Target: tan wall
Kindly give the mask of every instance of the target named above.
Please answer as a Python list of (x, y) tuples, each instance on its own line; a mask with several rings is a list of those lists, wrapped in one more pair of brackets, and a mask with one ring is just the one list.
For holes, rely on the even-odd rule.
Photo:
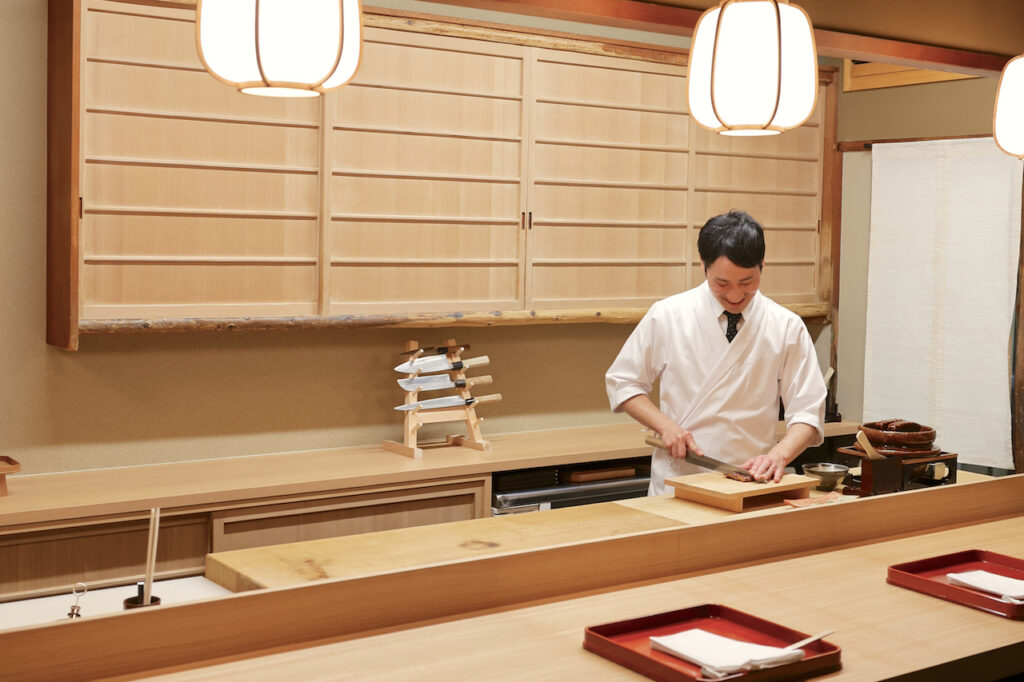
[(844, 93), (840, 93), (838, 107), (839, 112), (838, 133), (840, 140), (865, 140), (956, 136), (980, 134), (991, 135), (993, 110), (998, 82), (998, 78), (977, 78), (964, 80)]
[[(84, 336), (78, 353), (61, 352), (44, 344), (46, 37), (46, 0), (4, 0), (0, 5), (0, 85), (7, 96), (0, 110), (0, 292), (0, 451), (22, 462), (24, 474), (351, 445), (400, 437), (400, 420), (390, 408), (402, 400), (392, 368), (407, 337), (434, 344), (453, 334), (491, 357), (495, 388), (506, 397), (503, 403), (481, 407), (486, 433), (601, 423), (623, 419), (608, 413), (602, 375), (632, 327), (612, 325), (567, 325), (455, 330), (345, 330), (156, 335)], [(828, 333), (816, 328), (820, 355), (828, 356)]]

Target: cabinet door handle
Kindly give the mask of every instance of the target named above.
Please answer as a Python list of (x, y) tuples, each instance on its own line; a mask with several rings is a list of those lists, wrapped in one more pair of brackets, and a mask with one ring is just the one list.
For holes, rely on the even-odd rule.
[(527, 223), (528, 227), (527, 229), (532, 230), (533, 224), (532, 215), (532, 211), (528, 213), (528, 219)]
[(521, 215), (521, 219), (520, 223), (521, 229), (525, 230), (526, 228), (526, 212), (522, 212)]

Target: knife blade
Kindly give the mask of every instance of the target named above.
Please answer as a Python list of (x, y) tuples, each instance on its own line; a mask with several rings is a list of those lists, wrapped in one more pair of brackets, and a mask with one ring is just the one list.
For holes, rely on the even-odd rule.
[[(700, 455), (687, 448), (685, 460), (698, 466), (725, 474), (731, 473), (749, 477), (755, 482), (763, 483), (767, 480), (759, 479), (753, 479), (752, 474), (746, 469), (704, 455)], [(658, 436), (649, 435), (644, 438), (646, 443), (655, 447), (663, 449), (668, 449)]]
[(403, 390), (410, 391), (416, 390), (425, 391), (455, 388), (468, 388), (479, 385), (492, 384), (493, 378), (489, 375), (465, 379), (452, 380), (447, 375), (441, 374), (418, 376), (420, 377), (398, 379), (397, 382)]
[(464, 399), (458, 396), (452, 396), (425, 400), (397, 406), (394, 409), (398, 411), (407, 411), (419, 408), (425, 410), (452, 407), (459, 407), (488, 402), (496, 402), (501, 400), (501, 394), (490, 394), (476, 398)]
[(403, 373), (413, 373), (417, 371), (426, 373), (457, 370), (474, 367), (489, 365), (489, 356), (481, 356), (461, 361), (451, 362), (444, 354), (417, 358), (401, 364), (395, 367), (395, 371)]

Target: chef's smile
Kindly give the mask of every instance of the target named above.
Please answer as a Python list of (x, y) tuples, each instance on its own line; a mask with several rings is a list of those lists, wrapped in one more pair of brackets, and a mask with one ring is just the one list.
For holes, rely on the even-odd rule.
[(729, 313), (738, 313), (743, 311), (752, 299), (759, 287), (762, 264), (752, 267), (743, 267), (734, 263), (725, 256), (722, 256), (709, 265), (705, 263), (705, 271), (708, 283), (714, 296)]

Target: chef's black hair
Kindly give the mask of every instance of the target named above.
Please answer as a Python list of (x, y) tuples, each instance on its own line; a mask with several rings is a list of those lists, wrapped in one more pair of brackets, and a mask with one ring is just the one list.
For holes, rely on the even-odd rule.
[(745, 268), (758, 267), (762, 265), (765, 254), (765, 244), (763, 228), (755, 219), (745, 212), (736, 210), (713, 217), (706, 222), (699, 232), (698, 241), (698, 250), (705, 267), (712, 264), (720, 257), (724, 255), (737, 266)]

